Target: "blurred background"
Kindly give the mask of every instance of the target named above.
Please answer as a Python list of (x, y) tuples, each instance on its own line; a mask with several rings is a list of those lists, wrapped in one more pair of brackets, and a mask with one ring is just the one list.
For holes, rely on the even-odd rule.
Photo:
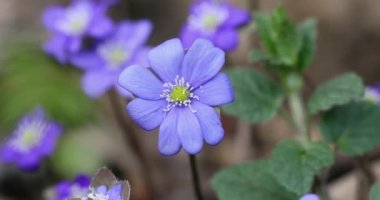
[[(80, 71), (69, 67), (63, 67), (41, 51), (42, 42), (48, 37), (41, 23), (41, 14), (45, 7), (53, 3), (67, 4), (69, 1), (49, 0), (0, 0), (0, 141), (10, 134), (21, 117), (38, 105), (43, 105), (50, 116), (64, 125), (65, 131), (53, 156), (45, 160), (41, 168), (35, 173), (22, 173), (12, 166), (0, 165), (0, 200), (40, 200), (46, 189), (65, 179), (72, 179), (79, 173), (93, 175), (98, 167), (109, 166), (119, 178), (128, 179), (132, 186), (132, 199), (137, 200), (153, 199), (164, 200), (194, 200), (188, 158), (184, 152), (172, 157), (161, 156), (157, 149), (157, 134), (145, 132), (130, 121), (124, 109), (126, 102), (112, 93), (97, 100), (90, 99), (80, 90)], [(310, 1), (284, 0), (283, 3), (292, 19), (299, 22), (312, 16), (318, 20), (318, 44), (316, 56), (310, 69), (306, 72), (308, 81), (305, 87), (305, 99), (316, 85), (345, 71), (354, 71), (363, 77), (366, 84), (374, 84), (380, 82), (380, 0), (326, 0)], [(293, 136), (283, 119), (277, 118), (260, 125), (252, 125), (221, 113), (226, 135), (222, 143), (215, 147), (205, 146), (198, 158), (203, 189), (208, 199), (217, 199), (208, 182), (216, 171), (231, 165), (269, 156), (276, 142)], [(114, 19), (150, 19), (155, 26), (148, 44), (154, 46), (166, 40), (177, 36), (187, 16), (191, 0), (121, 0), (121, 4), (111, 8), (110, 13)], [(356, 187), (360, 182), (355, 175), (354, 162), (338, 154), (338, 161), (330, 172), (330, 185), (329, 189), (333, 200), (346, 200), (355, 199)], [(263, 69), (259, 64), (248, 63), (247, 55), (252, 48), (259, 48), (257, 34), (248, 28), (241, 28), (240, 47), (228, 56), (228, 66), (247, 66)], [(235, 6), (255, 11), (270, 11), (275, 8), (277, 0), (229, 0)], [(376, 174), (380, 175), (380, 162), (375, 162), (380, 155), (380, 149), (371, 152), (372, 166)], [(316, 128), (314, 137), (319, 138)]]

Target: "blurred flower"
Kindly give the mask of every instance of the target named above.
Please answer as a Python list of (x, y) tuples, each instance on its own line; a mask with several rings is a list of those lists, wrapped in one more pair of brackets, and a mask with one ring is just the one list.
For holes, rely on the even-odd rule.
[(78, 175), (75, 179), (74, 181), (63, 181), (57, 184), (55, 188), (54, 198), (50, 199), (53, 200), (70, 200), (73, 198), (80, 198), (84, 196), (88, 193), (88, 189), (90, 185), (90, 177), (89, 177), (85, 175)]
[(68, 59), (71, 54), (79, 51), (82, 45), (82, 41), (85, 36), (88, 36), (96, 38), (100, 38), (106, 36), (112, 29), (113, 24), (110, 18), (106, 14), (108, 7), (115, 1), (105, 0), (74, 0), (67, 8), (57, 5), (50, 6), (44, 11), (42, 19), (46, 29), (52, 34), (50, 39), (43, 46), (45, 52), (55, 57), (60, 63), (67, 63)]
[(62, 131), (61, 126), (55, 122), (48, 120), (45, 116), (44, 112), (41, 108), (37, 108), (34, 112), (27, 115), (23, 117), (19, 123), (17, 128), (6, 142), (1, 146), (0, 151), (0, 159), (4, 164), (13, 163), (17, 165), (20, 169), (27, 170), (33, 170), (37, 169), (39, 165), (42, 158), (52, 154), (55, 148), (57, 140)]
[(129, 181), (119, 181), (109, 169), (105, 168), (101, 168), (96, 174), (92, 180), (91, 183), (88, 193), (83, 196), (82, 196), (81, 200), (129, 200), (130, 196), (130, 186), (128, 182)]
[(320, 199), (318, 195), (314, 194), (307, 194), (303, 196), (299, 199), (302, 200), (319, 200)]
[(196, 154), (202, 149), (203, 143), (203, 138), (209, 145), (216, 145), (222, 140), (224, 133), (218, 114), (213, 107), (229, 103), (233, 101), (233, 91), (228, 77), (223, 73), (219, 72), (223, 65), (225, 60), (225, 54), (221, 49), (214, 47), (212, 43), (203, 39), (197, 39), (186, 53), (179, 39), (171, 39), (156, 47), (151, 50), (148, 57), (152, 70), (138, 66), (131, 66), (125, 69), (119, 77), (119, 84), (126, 89), (138, 97), (128, 104), (127, 109), (131, 118), (145, 130), (152, 130), (160, 126), (159, 141), (158, 147), (161, 153), (165, 155), (173, 155), (179, 152), (181, 146), (190, 154)]
[(187, 22), (182, 29), (180, 36), (185, 48), (187, 48), (198, 38), (204, 38), (210, 40), (218, 47), (226, 51), (232, 51), (237, 47), (239, 40), (237, 28), (248, 24), (251, 18), (249, 12), (235, 7), (228, 3), (220, 2), (213, 0), (199, 0), (193, 4), (190, 10), (190, 14), (187, 20)]
[(367, 101), (374, 102), (372, 103), (380, 104), (380, 85), (376, 85), (372, 86), (367, 86), (365, 89), (365, 91), (363, 99)]
[(102, 95), (113, 86), (114, 86), (122, 96), (131, 96), (131, 94), (116, 84), (117, 77), (122, 70), (126, 67), (133, 64), (138, 64), (146, 67), (148, 64), (147, 58), (150, 48), (143, 46), (150, 34), (152, 27), (151, 23), (145, 20), (135, 22), (125, 21), (119, 24), (114, 33), (108, 38), (98, 45), (94, 51), (79, 53), (72, 58), (72, 63), (86, 72), (82, 78), (82, 87), (86, 94), (91, 97), (96, 98)]

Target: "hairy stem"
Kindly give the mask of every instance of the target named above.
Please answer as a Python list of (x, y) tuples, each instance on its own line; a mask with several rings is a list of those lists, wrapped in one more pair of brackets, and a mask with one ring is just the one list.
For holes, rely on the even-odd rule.
[(310, 140), (310, 136), (307, 129), (308, 129), (307, 121), (303, 103), (299, 91), (291, 91), (288, 98), (291, 115), (293, 119), (294, 124), (297, 134), (301, 137), (301, 141), (305, 144)]
[(197, 200), (203, 200), (203, 194), (202, 196), (201, 186), (200, 182), (199, 177), (197, 166), (196, 158), (195, 155), (189, 155), (190, 162), (191, 168), (192, 177), (194, 190), (196, 197)]

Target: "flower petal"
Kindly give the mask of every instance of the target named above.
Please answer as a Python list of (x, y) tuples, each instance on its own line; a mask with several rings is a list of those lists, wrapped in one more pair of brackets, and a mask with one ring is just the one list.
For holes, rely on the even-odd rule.
[(182, 43), (184, 47), (184, 48), (188, 48), (192, 45), (195, 40), (199, 38), (203, 38), (201, 33), (193, 28), (189, 25), (185, 25), (182, 29), (180, 33), (180, 38)]
[(225, 4), (229, 12), (229, 16), (225, 22), (224, 25), (227, 26), (239, 27), (248, 24), (251, 19), (251, 17), (250, 13), (245, 10), (241, 9), (231, 5), (232, 4)]
[(181, 146), (181, 143), (179, 137), (177, 133), (177, 122), (178, 114), (177, 110), (173, 109), (167, 114), (167, 115), (164, 120), (160, 127), (159, 134), (158, 143), (158, 147), (161, 154), (166, 155), (168, 156), (177, 154), (180, 150)]
[(180, 69), (184, 56), (184, 50), (180, 40), (176, 38), (167, 41), (152, 49), (149, 54), (149, 61), (153, 69), (164, 82), (173, 82), (176, 76), (179, 75)]
[(59, 19), (64, 13), (64, 8), (60, 6), (56, 5), (52, 5), (48, 7), (44, 10), (44, 12), (42, 16), (42, 20), (44, 24), (44, 26), (48, 29), (52, 31), (55, 31), (55, 24), (58, 18)]
[(149, 53), (152, 48), (150, 47), (143, 47), (138, 49), (137, 49), (134, 54), (132, 60), (131, 59), (130, 63), (138, 65), (145, 67), (149, 67), (148, 57)]
[(101, 96), (109, 89), (110, 89), (114, 82), (116, 76), (114, 73), (103, 70), (90, 70), (84, 74), (81, 81), (82, 83), (82, 88), (87, 95), (93, 98), (97, 98)]
[(195, 90), (193, 93), (199, 97), (199, 101), (207, 105), (212, 106), (219, 106), (225, 104), (227, 104), (233, 102), (234, 98), (233, 89), (230, 81), (227, 75), (223, 73), (219, 73), (219, 74), (214, 77), (214, 78), (207, 82), (203, 85)]
[(78, 53), (72, 56), (71, 57), (71, 63), (75, 66), (83, 70), (87, 70), (91, 69), (100, 68), (104, 65), (104, 63), (100, 57), (96, 54), (92, 52), (80, 52), (82, 53)]
[(122, 200), (121, 193), (122, 195), (122, 184), (119, 183), (119, 184), (114, 185), (109, 189), (108, 194), (108, 199), (113, 200)]
[(107, 195), (107, 187), (104, 185), (102, 185), (100, 186), (95, 189), (97, 194), (100, 194)]
[(217, 46), (226, 51), (232, 51), (236, 49), (238, 45), (239, 42), (238, 33), (236, 30), (230, 29), (224, 29), (219, 32), (214, 36), (213, 40), (216, 46)]
[(163, 97), (160, 97), (163, 87), (162, 88), (163, 83), (151, 72), (146, 68), (137, 65), (133, 65), (128, 67), (122, 71), (118, 78), (118, 82), (121, 86), (135, 95), (143, 99), (152, 100), (156, 100), (163, 99)]
[(117, 83), (114, 84), (116, 90), (120, 96), (124, 97), (128, 99), (133, 99), (133, 94), (128, 91), (122, 87)]
[(191, 85), (195, 88), (199, 86), (213, 77), (219, 72), (223, 65), (225, 60), (225, 53), (221, 49), (213, 47), (212, 43), (207, 40), (203, 39), (197, 39), (190, 48), (185, 56), (182, 71), (182, 76), (191, 83)]
[(89, 26), (88, 33), (90, 35), (97, 38), (100, 38), (105, 36), (111, 32), (113, 28), (113, 23), (111, 19), (105, 16), (97, 16), (94, 20), (92, 24)]
[(120, 40), (121, 41), (125, 41), (128, 43), (125, 45), (132, 49), (134, 49), (144, 44), (148, 39), (152, 30), (152, 23), (148, 20), (141, 20), (137, 21), (125, 21), (121, 22), (118, 26), (114, 37)]
[(193, 109), (196, 110), (195, 114), (197, 117), (199, 121), (202, 131), (202, 133), (203, 137), (208, 144), (213, 145), (217, 145), (222, 140), (224, 135), (224, 131), (221, 124), (219, 116), (214, 109), (214, 108), (211, 107), (198, 102), (194, 102), (192, 105)]
[(166, 100), (152, 101), (136, 98), (127, 105), (127, 110), (132, 119), (136, 122), (139, 126), (148, 131), (152, 130), (158, 127), (162, 122), (165, 114), (164, 109), (166, 105)]
[(65, 64), (67, 60), (68, 54), (67, 56), (67, 51), (65, 45), (65, 44), (67, 41), (67, 37), (62, 35), (54, 35), (54, 36), (49, 39), (49, 40), (45, 42), (43, 46), (43, 50), (48, 54), (52, 56), (56, 59), (62, 64)]
[(194, 155), (200, 152), (203, 146), (202, 130), (198, 120), (194, 113), (188, 108), (174, 108), (178, 110), (178, 112), (177, 131), (181, 142), (182, 147), (184, 148), (187, 153)]

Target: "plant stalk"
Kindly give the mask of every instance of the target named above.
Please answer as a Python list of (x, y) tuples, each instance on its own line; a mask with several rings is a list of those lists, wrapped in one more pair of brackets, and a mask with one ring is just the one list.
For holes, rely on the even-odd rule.
[(195, 194), (197, 200), (203, 200), (203, 194), (202, 196), (201, 186), (200, 182), (199, 177), (197, 166), (196, 158), (195, 155), (189, 155), (190, 162), (191, 168), (192, 178), (193, 182), (193, 186)]
[(301, 141), (306, 145), (309, 140), (310, 142), (310, 135), (307, 129), (307, 123), (306, 116), (300, 93), (299, 91), (291, 91), (289, 94), (289, 104), (291, 115), (293, 119), (295, 127), (297, 134), (301, 137)]

